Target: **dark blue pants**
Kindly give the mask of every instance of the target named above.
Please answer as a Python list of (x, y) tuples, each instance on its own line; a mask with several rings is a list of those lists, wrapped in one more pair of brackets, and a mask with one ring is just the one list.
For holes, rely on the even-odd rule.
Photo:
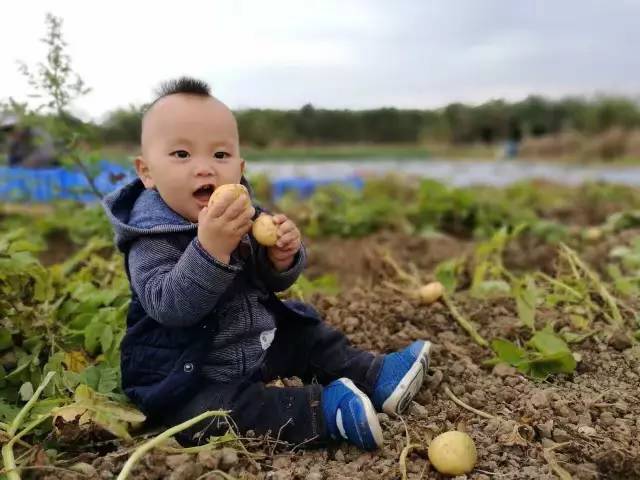
[[(328, 326), (319, 319), (315, 322), (296, 322), (288, 319), (279, 322), (274, 340), (268, 351), (262, 367), (250, 378), (231, 383), (209, 383), (179, 410), (166, 419), (169, 424), (177, 424), (208, 410), (224, 409), (231, 411), (231, 418), (240, 434), (252, 429), (257, 435), (269, 433), (274, 437), (296, 444), (314, 440), (322, 441), (328, 439), (321, 404), (323, 386), (340, 377), (348, 377), (367, 394), (371, 394), (381, 367), (382, 356), (359, 350), (351, 346), (343, 334)], [(178, 438), (184, 445), (205, 442), (208, 436), (224, 434), (228, 426), (224, 420), (218, 421), (204, 421), (187, 431)], [(306, 386), (300, 387), (269, 387), (264, 384), (278, 377), (299, 376)]]

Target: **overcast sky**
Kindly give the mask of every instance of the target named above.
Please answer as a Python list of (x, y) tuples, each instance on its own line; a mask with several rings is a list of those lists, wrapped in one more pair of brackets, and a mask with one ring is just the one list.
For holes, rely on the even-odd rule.
[(640, 92), (640, 57), (636, 47), (640, 26), (640, 0), (532, 0), (528, 1), (506, 0), (240, 0), (108, 1), (16, 0), (3, 4), (0, 28), (0, 99), (12, 96), (21, 100), (30, 92), (17, 70), (16, 59), (32, 64), (44, 58), (46, 48), (39, 40), (45, 32), (44, 16), (49, 11), (64, 19), (63, 30), (75, 68), (94, 91), (76, 103), (75, 112), (94, 119), (117, 107), (148, 102), (160, 80), (184, 74), (203, 78), (211, 84), (216, 95), (233, 108), (258, 107), (297, 108), (307, 103), (330, 108), (368, 108), (386, 106), (425, 108), (442, 106), (453, 101), (480, 102), (495, 98), (520, 99), (533, 92), (555, 97), (571, 94), (620, 93), (637, 97)]

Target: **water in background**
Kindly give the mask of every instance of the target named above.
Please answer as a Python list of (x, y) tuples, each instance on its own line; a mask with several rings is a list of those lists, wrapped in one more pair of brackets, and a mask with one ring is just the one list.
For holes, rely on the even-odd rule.
[[(418, 177), (431, 178), (458, 186), (478, 184), (501, 186), (528, 179), (544, 179), (569, 185), (575, 185), (589, 181), (601, 181), (636, 186), (640, 186), (640, 167), (630, 166), (626, 167), (590, 166), (509, 160), (504, 161), (454, 160), (384, 160), (369, 160), (295, 161), (296, 160), (250, 162), (248, 169), (249, 174), (265, 174), (272, 180), (274, 197), (278, 198), (288, 191), (294, 190), (304, 197), (310, 195), (319, 185), (335, 182), (347, 184), (357, 188), (362, 188), (364, 178), (391, 173)], [(95, 201), (96, 197), (90, 190), (88, 182), (82, 173), (61, 168), (32, 170), (33, 169), (0, 167), (0, 201), (48, 202), (57, 199), (68, 199), (88, 202)], [(129, 182), (135, 175), (132, 170), (104, 161), (99, 166), (100, 173), (95, 179), (96, 187), (105, 194)]]
[(365, 161), (342, 160), (314, 162), (279, 161), (264, 161), (249, 163), (248, 170), (252, 173), (264, 173), (274, 180), (298, 177), (325, 180), (338, 178), (361, 177), (391, 173), (405, 175), (431, 178), (458, 186), (478, 184), (501, 186), (523, 180), (537, 178), (571, 185), (575, 185), (589, 181), (602, 181), (636, 186), (640, 186), (640, 166), (618, 167), (577, 165), (507, 160), (502, 161), (462, 160), (376, 160)]

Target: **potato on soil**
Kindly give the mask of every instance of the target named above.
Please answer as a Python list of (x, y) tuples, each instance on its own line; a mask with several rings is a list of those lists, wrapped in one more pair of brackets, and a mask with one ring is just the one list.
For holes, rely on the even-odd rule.
[(419, 288), (416, 292), (417, 297), (419, 298), (421, 302), (426, 304), (430, 304), (436, 301), (441, 298), (444, 292), (444, 286), (439, 282), (431, 282)]
[(428, 450), (428, 456), (431, 463), (440, 473), (451, 475), (461, 475), (470, 472), (475, 466), (477, 459), (477, 452), (474, 442), (470, 436), (463, 432), (457, 431), (448, 431), (437, 436), (430, 444)]

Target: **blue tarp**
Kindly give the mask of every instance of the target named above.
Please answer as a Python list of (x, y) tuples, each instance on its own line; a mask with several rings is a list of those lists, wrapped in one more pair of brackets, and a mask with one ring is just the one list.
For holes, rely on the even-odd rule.
[[(82, 172), (61, 168), (39, 169), (31, 169), (16, 167), (0, 167), (0, 201), (11, 202), (29, 202), (44, 203), (56, 200), (73, 200), (85, 202), (91, 202), (97, 199), (91, 191), (88, 181)], [(318, 186), (334, 183), (338, 183), (361, 189), (364, 183), (360, 177), (355, 176), (345, 178), (327, 179), (318, 180), (302, 177), (291, 177), (272, 180), (272, 196), (275, 201), (288, 192), (296, 192), (300, 197), (305, 198), (311, 195)], [(133, 170), (104, 161), (99, 164), (99, 172), (94, 181), (98, 189), (103, 194), (108, 193), (131, 181), (136, 176)]]
[[(91, 191), (88, 181), (82, 172), (62, 168), (32, 169), (17, 167), (0, 167), (0, 200), (5, 201), (48, 202), (61, 199), (88, 202), (93, 201), (97, 198)], [(133, 172), (123, 167), (105, 162), (101, 162), (99, 166), (99, 173), (94, 179), (95, 185), (102, 194), (106, 194), (131, 180), (134, 176)]]
[(313, 194), (316, 188), (324, 185), (337, 183), (350, 186), (357, 189), (361, 189), (364, 184), (363, 178), (355, 176), (339, 179), (328, 179), (316, 180), (304, 177), (292, 177), (279, 179), (272, 181), (272, 193), (273, 199), (278, 199), (287, 192), (296, 192), (302, 198), (306, 198)]

